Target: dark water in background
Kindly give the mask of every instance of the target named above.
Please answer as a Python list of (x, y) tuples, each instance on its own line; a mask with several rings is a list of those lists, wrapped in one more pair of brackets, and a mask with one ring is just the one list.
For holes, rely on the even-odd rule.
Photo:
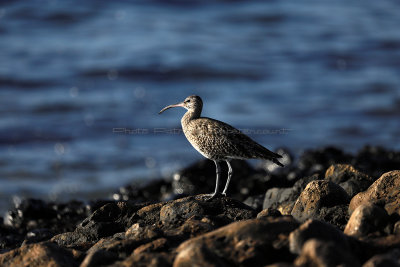
[[(190, 147), (182, 134), (153, 133), (155, 128), (179, 128), (183, 110), (170, 110), (162, 115), (156, 114), (163, 106), (183, 100), (189, 94), (199, 94), (204, 100), (204, 115), (225, 121), (241, 129), (258, 130), (265, 133), (250, 136), (271, 149), (285, 145), (296, 152), (333, 143), (349, 151), (356, 151), (366, 144), (382, 145), (394, 149), (400, 149), (400, 5), (398, 1), (278, 1), (135, 1), (128, 3), (121, 1), (1, 1), (0, 9), (0, 211), (4, 211), (17, 196), (32, 196), (54, 199), (86, 198), (98, 195), (106, 196), (120, 186), (135, 180), (169, 176), (174, 171), (202, 157)], [(127, 128), (138, 133), (122, 134), (113, 132), (113, 128)], [(272, 132), (280, 129), (291, 129), (282, 134)]]

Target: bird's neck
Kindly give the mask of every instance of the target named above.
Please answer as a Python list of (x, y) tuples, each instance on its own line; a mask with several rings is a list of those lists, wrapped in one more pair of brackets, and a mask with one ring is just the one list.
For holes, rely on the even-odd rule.
[(181, 123), (184, 128), (186, 128), (184, 127), (190, 123), (190, 121), (191, 121), (200, 117), (201, 113), (201, 109), (198, 109), (194, 110), (188, 110), (184, 115), (181, 120)]

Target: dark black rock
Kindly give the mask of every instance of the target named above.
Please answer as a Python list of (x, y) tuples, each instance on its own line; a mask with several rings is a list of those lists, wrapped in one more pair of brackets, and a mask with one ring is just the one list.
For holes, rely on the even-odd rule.
[(117, 201), (133, 201), (137, 203), (153, 201), (159, 201), (163, 199), (168, 198), (172, 191), (172, 186), (171, 182), (166, 181), (163, 179), (158, 179), (156, 180), (152, 180), (145, 183), (144, 184), (128, 185), (120, 188), (118, 193), (113, 194), (113, 198)]
[(60, 203), (46, 202), (42, 200), (34, 199), (25, 199), (13, 209), (8, 212), (5, 220), (6, 226), (1, 227), (3, 233), (0, 239), (0, 244), (3, 249), (14, 248), (20, 245), (25, 239), (25, 243), (34, 243), (48, 239), (57, 234), (74, 230), (77, 224), (83, 220), (90, 212), (87, 206), (82, 202), (76, 201), (72, 201), (65, 203)]
[(341, 230), (345, 230), (344, 229), (349, 219), (348, 209), (348, 205), (335, 205), (337, 206), (329, 207), (321, 207), (321, 208), (317, 216), (314, 218), (319, 219), (329, 223), (337, 227)]
[(297, 164), (300, 173), (304, 176), (310, 176), (316, 173), (322, 177), (325, 171), (330, 165), (340, 163), (351, 163), (352, 156), (335, 147), (327, 147), (323, 148), (314, 150), (307, 150), (301, 155)]
[(8, 212), (6, 220), (7, 224), (25, 233), (31, 229), (46, 228), (54, 232), (60, 232), (74, 229), (77, 223), (87, 216), (89, 212), (85, 204), (77, 201), (73, 201), (66, 203), (62, 203), (58, 204), (50, 202), (48, 203), (42, 200), (34, 199), (25, 199), (12, 210)]
[(54, 235), (49, 229), (43, 228), (41, 229), (36, 229), (29, 231), (26, 235), (26, 237), (24, 243), (25, 244), (37, 243), (38, 242), (47, 240), (54, 236)]
[(302, 192), (309, 182), (320, 179), (316, 173), (315, 175), (303, 178), (297, 181), (292, 187), (282, 188), (272, 188), (267, 191), (264, 197), (263, 205), (263, 209), (273, 208), (276, 209), (284, 210), (290, 213), (295, 203), (301, 192)]
[[(215, 164), (210, 160), (202, 160), (175, 174), (172, 183), (172, 189), (175, 194), (181, 194), (192, 195), (204, 193), (213, 193), (215, 186), (216, 171)], [(249, 178), (257, 172), (245, 161), (233, 160), (231, 163), (234, 173), (228, 191), (228, 195), (234, 195), (241, 194), (246, 195), (247, 192), (243, 192), (253, 185), (252, 179), (246, 179), (249, 185), (241, 186), (240, 179)], [(221, 188), (225, 185), (227, 172), (228, 170), (226, 164), (222, 162), (221, 167), (222, 173), (226, 175), (222, 175)]]
[(127, 202), (119, 202), (117, 203), (109, 203), (100, 208), (95, 211), (88, 217), (79, 224), (75, 231), (75, 232), (85, 236), (90, 240), (97, 240), (102, 237), (110, 236), (116, 233), (124, 231), (133, 224), (135, 213), (139, 208), (144, 207), (141, 205), (137, 205), (131, 204)]
[(249, 196), (249, 197), (245, 199), (243, 203), (251, 207), (256, 211), (259, 212), (263, 209), (264, 195), (265, 194), (261, 194), (259, 195)]
[(400, 152), (396, 151), (388, 150), (382, 147), (376, 146), (366, 146), (358, 152), (354, 158), (351, 163), (358, 169), (363, 172), (373, 177), (380, 177), (383, 173), (394, 170), (399, 169), (400, 163)]
[[(230, 197), (243, 201), (250, 196), (264, 194), (267, 189), (272, 187), (283, 186), (281, 187), (290, 186), (293, 182), (287, 180), (288, 171), (268, 173), (263, 169), (253, 169), (246, 161), (236, 160), (232, 160), (231, 164), (233, 169), (233, 175), (227, 194)], [(206, 193), (212, 193), (215, 188), (215, 181), (216, 173), (215, 164), (209, 160), (202, 160), (174, 175), (172, 183), (172, 189), (174, 194), (191, 195)], [(227, 167), (225, 163), (221, 161), (222, 178), (220, 182), (221, 191), (226, 182), (227, 172)]]
[[(297, 161), (287, 150), (278, 150), (286, 167), (278, 168), (267, 161), (262, 163), (255, 169), (243, 161), (232, 161), (234, 172), (227, 196), (205, 201), (205, 196), (196, 194), (213, 192), (215, 185), (215, 164), (209, 160), (203, 160), (181, 171), (169, 180), (154, 180), (142, 185), (137, 184), (124, 187), (114, 194), (112, 199), (84, 203), (75, 201), (64, 203), (56, 203), (33, 199), (25, 199), (5, 216), (5, 224), (0, 224), (0, 262), (13, 262), (18, 265), (21, 259), (29, 262), (31, 253), (44, 253), (45, 262), (66, 262), (87, 267), (101, 265), (180, 266), (200, 260), (213, 266), (248, 266), (272, 264), (279, 266), (302, 263), (311, 265), (316, 263), (354, 265), (366, 262), (367, 266), (381, 266), (387, 263), (396, 264), (396, 251), (400, 246), (399, 214), (395, 212), (381, 213), (381, 208), (398, 210), (396, 186), (391, 185), (390, 197), (394, 199), (389, 206), (383, 200), (383, 206), (361, 220), (367, 228), (361, 235), (347, 236), (341, 231), (349, 220), (349, 196), (364, 190), (385, 171), (397, 169), (400, 164), (400, 153), (377, 147), (366, 147), (354, 156), (332, 147), (306, 151)], [(322, 180), (328, 167), (339, 163), (353, 164), (345, 168), (335, 168)], [(221, 190), (227, 176), (226, 164), (222, 162)], [(290, 213), (300, 221), (313, 218), (300, 226)], [(315, 187), (305, 189), (309, 183)], [(381, 198), (373, 202), (379, 205)], [(296, 253), (300, 255), (294, 263)]]
[(400, 249), (395, 249), (383, 254), (379, 254), (374, 256), (367, 261), (363, 266), (364, 267), (400, 267)]

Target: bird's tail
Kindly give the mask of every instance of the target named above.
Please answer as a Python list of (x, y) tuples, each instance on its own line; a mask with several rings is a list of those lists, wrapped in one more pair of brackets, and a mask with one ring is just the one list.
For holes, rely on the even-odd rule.
[(270, 160), (276, 164), (281, 167), (285, 167), (284, 166), (280, 161), (279, 163), (278, 158), (282, 158), (282, 155), (275, 153), (271, 151), (269, 151), (270, 153), (270, 158), (271, 156)]
[(273, 162), (279, 166), (282, 167), (284, 167), (284, 165), (275, 158), (273, 158), (272, 161)]
[(282, 155), (275, 153), (262, 146), (258, 144), (256, 144), (256, 153), (258, 154), (256, 158), (259, 158), (269, 160), (281, 167), (285, 167), (284, 166), (281, 162), (278, 161), (279, 158), (282, 158)]

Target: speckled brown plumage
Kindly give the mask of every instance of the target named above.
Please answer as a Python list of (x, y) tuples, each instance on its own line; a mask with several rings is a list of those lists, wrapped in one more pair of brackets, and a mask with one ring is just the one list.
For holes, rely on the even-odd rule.
[(189, 112), (182, 118), (182, 125), (183, 131), (187, 139), (193, 146), (198, 151), (207, 158), (213, 160), (242, 159), (255, 159), (255, 158), (272, 160), (275, 158), (280, 158), (281, 156), (268, 150), (251, 139), (233, 127), (220, 121), (204, 117), (189, 120), (185, 118), (186, 116), (190, 116)]
[(210, 199), (214, 198), (218, 193), (218, 186), (220, 170), (219, 161), (226, 161), (229, 167), (228, 178), (223, 194), (225, 194), (231, 177), (233, 172), (229, 162), (232, 159), (265, 159), (270, 160), (280, 166), (284, 166), (276, 159), (283, 157), (271, 151), (257, 143), (250, 138), (233, 127), (223, 122), (205, 117), (201, 117), (203, 103), (199, 96), (192, 95), (186, 98), (183, 102), (165, 107), (159, 112), (161, 113), (167, 109), (174, 107), (185, 107), (187, 111), (181, 120), (183, 131), (186, 137), (193, 147), (205, 157), (214, 161), (217, 169), (217, 177), (216, 190)]

